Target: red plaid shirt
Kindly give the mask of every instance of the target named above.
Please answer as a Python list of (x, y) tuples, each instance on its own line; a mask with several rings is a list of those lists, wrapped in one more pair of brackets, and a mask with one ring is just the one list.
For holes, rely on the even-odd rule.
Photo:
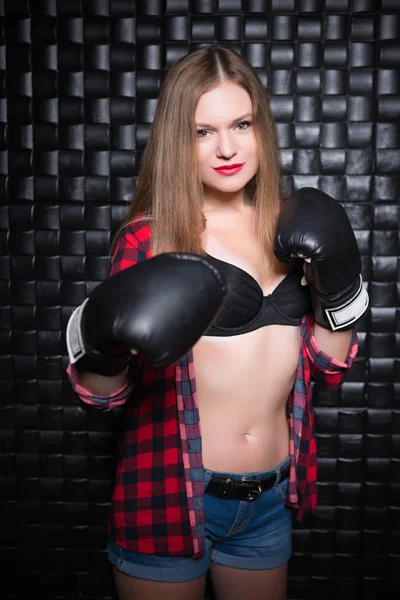
[[(109, 409), (127, 403), (126, 427), (120, 443), (120, 456), (109, 515), (109, 535), (115, 543), (130, 551), (156, 555), (201, 557), (204, 552), (204, 469), (202, 461), (200, 428), (193, 355), (191, 350), (178, 364), (167, 368), (153, 368), (147, 358), (139, 354), (132, 358), (130, 373), (124, 386), (108, 397), (95, 396), (78, 384), (75, 370), (69, 363), (67, 371), (73, 388), (82, 401), (103, 409)], [(297, 516), (299, 522), (306, 513), (315, 511), (317, 496), (317, 462), (311, 379), (330, 390), (338, 390), (355, 358), (358, 350), (357, 337), (354, 329), (347, 357), (343, 363), (327, 355), (318, 348), (313, 332), (314, 320), (312, 314), (306, 314), (301, 323), (301, 345), (295, 383), (287, 402), (287, 415), (290, 434), (290, 465), (288, 506), (298, 509)], [(150, 244), (151, 230), (148, 222), (143, 221), (126, 227), (120, 233), (112, 264), (111, 275), (150, 257)]]

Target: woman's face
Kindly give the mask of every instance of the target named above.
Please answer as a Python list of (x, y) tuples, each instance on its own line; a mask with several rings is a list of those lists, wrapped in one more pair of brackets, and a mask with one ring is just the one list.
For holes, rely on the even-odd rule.
[[(257, 172), (259, 167), (259, 162), (256, 139), (252, 122), (252, 104), (249, 94), (240, 86), (232, 82), (225, 82), (212, 90), (203, 94), (198, 101), (195, 113), (195, 119), (197, 134), (197, 155), (201, 179), (206, 190), (233, 193), (241, 191)], [(243, 165), (242, 167), (224, 171), (216, 170), (222, 166)]]

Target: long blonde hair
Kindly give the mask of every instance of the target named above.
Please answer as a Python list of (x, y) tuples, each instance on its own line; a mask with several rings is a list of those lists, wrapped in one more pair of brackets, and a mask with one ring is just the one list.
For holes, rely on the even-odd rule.
[(197, 139), (194, 114), (200, 96), (226, 81), (233, 82), (245, 89), (251, 98), (253, 109), (253, 126), (257, 142), (259, 158), (259, 170), (246, 187), (246, 195), (254, 205), (259, 238), (263, 243), (268, 259), (280, 270), (272, 251), (272, 243), (277, 215), (282, 198), (279, 156), (274, 120), (269, 103), (268, 95), (253, 67), (233, 50), (220, 44), (203, 47), (181, 58), (170, 68), (162, 85), (149, 138), (143, 156), (136, 188), (126, 216), (114, 239), (123, 227), (141, 219), (151, 220), (151, 247), (153, 255), (163, 252), (176, 251), (203, 253), (201, 245), (203, 190), (198, 168), (196, 151)]

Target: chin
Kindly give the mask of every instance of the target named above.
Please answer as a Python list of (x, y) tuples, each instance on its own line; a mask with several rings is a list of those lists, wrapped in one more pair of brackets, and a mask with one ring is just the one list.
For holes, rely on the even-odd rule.
[(234, 192), (240, 191), (242, 189), (251, 181), (251, 178), (235, 179), (228, 177), (224, 178), (220, 176), (222, 181), (214, 182), (216, 181), (210, 182), (204, 182), (204, 186), (207, 188), (217, 190), (219, 191)]
[(205, 189), (209, 191), (210, 193), (227, 194), (235, 194), (241, 192), (244, 188), (246, 186), (242, 185), (233, 187), (220, 187), (207, 185)]
[(239, 185), (231, 186), (214, 186), (210, 189), (213, 189), (222, 193), (227, 193), (231, 194), (240, 192), (240, 191), (244, 190), (248, 182), (246, 182)]

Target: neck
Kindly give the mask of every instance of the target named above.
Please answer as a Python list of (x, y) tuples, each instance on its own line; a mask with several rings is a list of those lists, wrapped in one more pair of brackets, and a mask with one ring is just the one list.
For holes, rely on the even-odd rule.
[(252, 202), (250, 198), (247, 194), (245, 188), (236, 192), (223, 192), (205, 187), (204, 189), (203, 212), (215, 210), (226, 209), (240, 210), (245, 206), (252, 206)]

